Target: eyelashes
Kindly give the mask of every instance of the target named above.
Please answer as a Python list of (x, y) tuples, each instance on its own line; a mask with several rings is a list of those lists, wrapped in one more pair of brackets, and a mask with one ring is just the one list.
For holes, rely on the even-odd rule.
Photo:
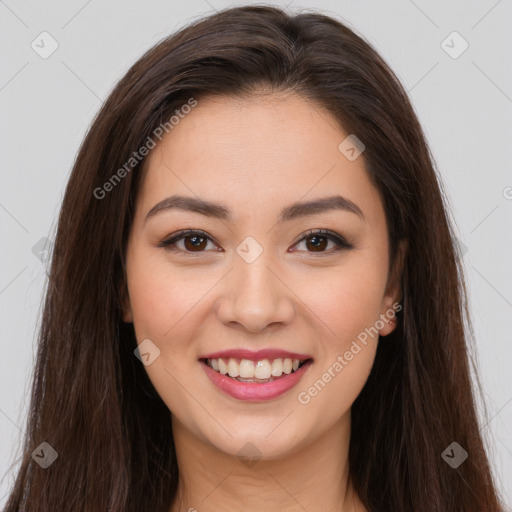
[(191, 239), (196, 241), (191, 243), (193, 243), (195, 248), (199, 248), (203, 246), (203, 243), (196, 244), (198, 240), (205, 240), (210, 241), (216, 244), (216, 242), (208, 235), (204, 231), (198, 230), (184, 230), (175, 234), (159, 243), (158, 246), (173, 251), (178, 252), (182, 252), (199, 253), (205, 251), (187, 251), (183, 249), (179, 249), (175, 247), (177, 242), (182, 240)]
[[(180, 231), (158, 243), (157, 246), (173, 252), (182, 253), (187, 256), (192, 256), (204, 253), (208, 243), (210, 242), (215, 246), (214, 251), (221, 252), (216, 241), (206, 233), (200, 230), (193, 230), (189, 229)], [(313, 250), (306, 250), (307, 253), (321, 255), (330, 255), (339, 251), (352, 249), (353, 245), (348, 242), (344, 237), (332, 231), (323, 229), (314, 229), (306, 232), (293, 242), (293, 247), (302, 242), (309, 242), (310, 246)], [(322, 250), (330, 241), (335, 245), (327, 250)], [(178, 242), (184, 241), (184, 248), (177, 247)]]
[[(293, 244), (294, 246), (299, 243), (306, 240), (311, 239), (325, 239), (331, 241), (335, 244), (334, 251), (330, 252), (336, 252), (345, 249), (345, 250), (354, 248), (344, 237), (332, 231), (323, 229), (317, 230), (313, 229), (308, 231), (299, 237)], [(310, 251), (316, 253), (320, 252), (321, 253), (328, 251)]]

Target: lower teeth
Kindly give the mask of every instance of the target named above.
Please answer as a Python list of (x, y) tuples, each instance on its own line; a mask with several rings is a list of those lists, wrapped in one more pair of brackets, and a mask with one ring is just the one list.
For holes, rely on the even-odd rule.
[(247, 379), (239, 377), (230, 377), (240, 382), (245, 382), (262, 383), (266, 383), (271, 382), (276, 379), (273, 377), (272, 377), (268, 379), (257, 379), (255, 378), (251, 379)]
[[(274, 380), (282, 378), (293, 373), (298, 370), (292, 370), (290, 374), (283, 373), (278, 377), (271, 376), (269, 379), (248, 378), (236, 377), (232, 377), (228, 374), (220, 374), (235, 380), (236, 380), (240, 382), (261, 383), (268, 383), (274, 381)], [(305, 364), (304, 362), (299, 365), (298, 369), (299, 369)], [(211, 365), (209, 363), (208, 366), (213, 369)]]
[(250, 379), (239, 377), (232, 377), (228, 375), (230, 374), (225, 374), (226, 376), (231, 378), (240, 382), (262, 383), (268, 383), (274, 381), (274, 380), (282, 378), (288, 375), (290, 375), (296, 371), (297, 370), (293, 370), (290, 374), (282, 373), (281, 376), (277, 377), (270, 377), (269, 379), (265, 379), (249, 378)]

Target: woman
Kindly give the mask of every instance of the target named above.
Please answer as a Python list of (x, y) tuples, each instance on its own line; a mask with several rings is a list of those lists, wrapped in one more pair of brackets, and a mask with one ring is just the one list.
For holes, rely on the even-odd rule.
[(190, 25), (155, 46), (132, 67), (105, 102), (80, 149), (62, 205), (46, 297), (24, 455), (6, 510), (141, 511), (321, 510), (338, 511), (498, 511), (500, 506), (479, 429), (469, 374), (464, 283), (441, 190), (421, 128), (400, 82), (369, 44), (335, 19), (312, 13), (289, 16), (277, 8), (256, 6), (228, 9)]

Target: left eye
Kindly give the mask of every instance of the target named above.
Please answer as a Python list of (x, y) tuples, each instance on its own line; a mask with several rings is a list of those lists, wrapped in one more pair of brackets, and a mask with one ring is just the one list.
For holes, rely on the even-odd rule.
[(333, 249), (335, 250), (330, 252), (335, 252), (340, 250), (352, 248), (352, 245), (347, 242), (343, 237), (333, 232), (326, 230), (313, 230), (304, 234), (296, 243), (296, 245), (305, 242), (307, 248), (312, 248), (312, 252), (321, 252), (319, 253), (327, 252), (325, 249), (329, 241), (333, 242), (334, 246)]
[[(294, 246), (298, 245), (304, 241), (309, 252), (323, 253), (328, 252), (335, 252), (340, 250), (352, 248), (352, 245), (347, 242), (343, 237), (333, 232), (326, 230), (313, 230), (304, 234), (294, 244)], [(172, 251), (179, 251), (187, 253), (199, 253), (204, 251), (209, 241), (215, 245), (215, 243), (207, 234), (201, 231), (193, 230), (187, 230), (178, 233), (167, 239), (157, 245)], [(326, 251), (329, 242), (332, 242), (335, 246), (330, 248), (335, 250)], [(181, 247), (178, 246), (182, 241), (184, 245)], [(219, 252), (222, 250), (217, 248), (215, 251)]]

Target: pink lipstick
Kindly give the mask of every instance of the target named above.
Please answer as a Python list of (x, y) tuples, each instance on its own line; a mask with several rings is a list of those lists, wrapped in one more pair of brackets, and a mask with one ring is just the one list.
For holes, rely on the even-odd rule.
[(275, 349), (267, 349), (256, 351), (238, 349), (236, 350), (228, 350), (202, 355), (199, 360), (210, 381), (221, 391), (230, 396), (239, 400), (258, 402), (272, 400), (282, 395), (297, 385), (305, 373), (314, 362), (310, 355), (297, 353)]

